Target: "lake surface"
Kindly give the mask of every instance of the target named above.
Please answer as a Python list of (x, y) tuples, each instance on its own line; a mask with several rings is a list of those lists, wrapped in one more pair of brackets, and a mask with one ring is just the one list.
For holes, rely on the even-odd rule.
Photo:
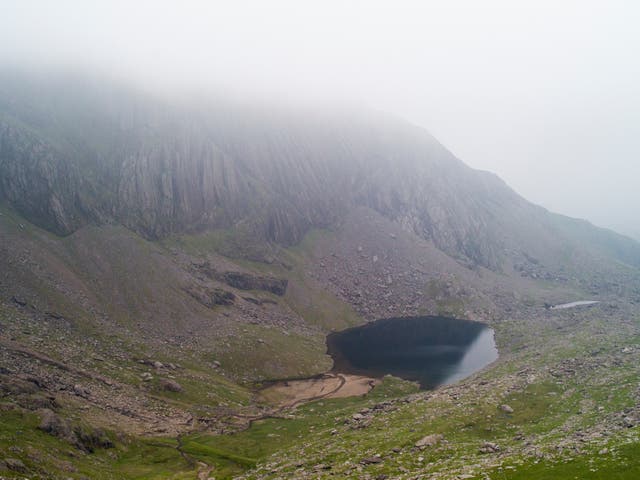
[(498, 352), (495, 343), (493, 330), (480, 322), (433, 316), (383, 319), (361, 326), (330, 334), (327, 339), (328, 353), (334, 360), (333, 372), (354, 374), (377, 378), (389, 374), (412, 381), (418, 381), (422, 389), (432, 389), (442, 385), (454, 383), (483, 368), (498, 358)]
[(600, 303), (599, 301), (574, 301), (576, 302), (572, 302), (563, 304), (555, 305), (551, 307), (552, 310), (561, 309), (574, 308), (572, 307), (583, 306), (592, 305)]

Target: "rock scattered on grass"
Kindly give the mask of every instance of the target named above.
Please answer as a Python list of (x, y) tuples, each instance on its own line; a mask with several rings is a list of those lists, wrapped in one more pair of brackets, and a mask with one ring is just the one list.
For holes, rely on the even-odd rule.
[(492, 453), (496, 453), (500, 451), (500, 447), (496, 444), (491, 442), (484, 442), (480, 448), (479, 451), (481, 453), (488, 454)]

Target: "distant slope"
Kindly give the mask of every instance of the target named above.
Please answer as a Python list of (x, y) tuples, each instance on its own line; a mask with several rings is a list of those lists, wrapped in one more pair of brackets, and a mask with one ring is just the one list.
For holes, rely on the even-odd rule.
[(171, 104), (128, 88), (79, 77), (27, 78), (4, 72), (0, 86), (0, 197), (31, 221), (63, 236), (89, 223), (120, 223), (152, 240), (175, 234), (242, 225), (262, 241), (286, 245), (298, 243), (310, 229), (338, 224), (346, 212), (358, 206), (369, 207), (421, 237), (432, 241), (438, 248), (467, 265), (484, 266), (497, 271), (522, 263), (558, 265), (570, 255), (598, 256), (636, 268), (640, 266), (640, 244), (625, 237), (571, 219), (551, 214), (521, 198), (496, 176), (468, 168), (424, 130), (397, 119), (373, 112), (306, 111), (242, 105), (223, 100), (186, 104)]

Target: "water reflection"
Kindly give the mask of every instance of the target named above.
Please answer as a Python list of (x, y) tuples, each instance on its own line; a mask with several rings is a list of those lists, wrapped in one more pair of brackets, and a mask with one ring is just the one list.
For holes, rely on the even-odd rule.
[(376, 377), (389, 374), (413, 381), (418, 381), (423, 389), (431, 389), (440, 385), (454, 383), (472, 374), (495, 360), (498, 356), (492, 329), (481, 323), (443, 317), (426, 316), (385, 319), (329, 335), (327, 340), (328, 352), (334, 360), (334, 371)]

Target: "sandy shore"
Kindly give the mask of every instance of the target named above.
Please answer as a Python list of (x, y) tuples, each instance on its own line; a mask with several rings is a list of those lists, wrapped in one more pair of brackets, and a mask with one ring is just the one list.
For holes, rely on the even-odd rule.
[(324, 398), (341, 398), (367, 394), (380, 380), (367, 377), (354, 375), (329, 373), (318, 377), (308, 379), (285, 381), (278, 382), (262, 390), (261, 394), (265, 399), (285, 408), (291, 408), (303, 403)]

